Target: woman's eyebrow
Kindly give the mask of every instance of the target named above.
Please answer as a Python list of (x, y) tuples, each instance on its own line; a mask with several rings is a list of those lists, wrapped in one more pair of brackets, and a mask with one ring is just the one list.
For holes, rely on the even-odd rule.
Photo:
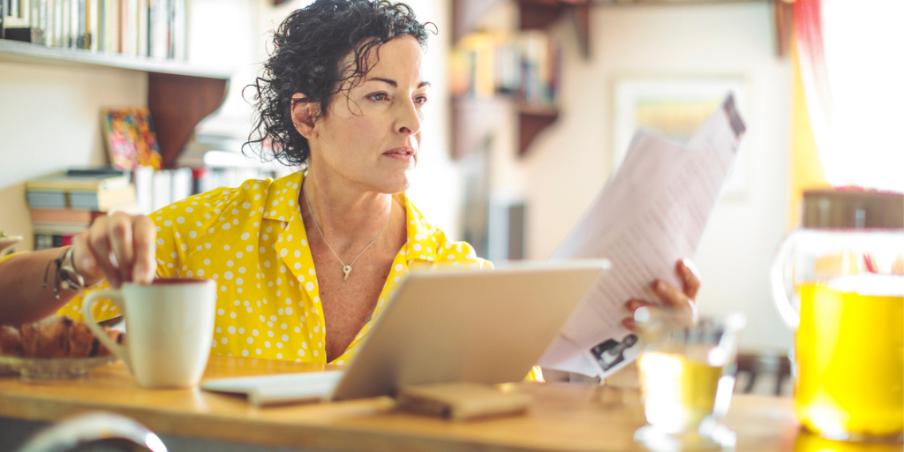
[[(380, 77), (370, 77), (365, 81), (377, 81), (385, 83), (390, 85), (393, 87), (398, 87), (398, 83), (394, 80), (386, 78)], [(431, 86), (431, 83), (427, 81), (421, 81), (417, 87), (418, 89), (427, 86)]]

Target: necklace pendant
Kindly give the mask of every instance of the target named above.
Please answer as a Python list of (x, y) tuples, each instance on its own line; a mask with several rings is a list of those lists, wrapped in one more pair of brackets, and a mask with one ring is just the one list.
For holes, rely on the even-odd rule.
[(347, 264), (342, 266), (343, 278), (344, 281), (347, 280), (352, 270), (352, 266)]

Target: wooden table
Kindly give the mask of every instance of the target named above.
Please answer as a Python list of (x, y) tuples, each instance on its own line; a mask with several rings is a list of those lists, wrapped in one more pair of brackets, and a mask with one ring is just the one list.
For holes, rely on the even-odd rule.
[[(320, 449), (373, 450), (627, 450), (640, 448), (633, 440), (633, 432), (644, 423), (637, 389), (587, 385), (522, 383), (510, 385), (508, 389), (528, 394), (534, 399), (530, 412), (522, 416), (456, 423), (397, 411), (391, 399), (383, 398), (337, 403), (313, 403), (255, 409), (240, 397), (206, 392), (199, 389), (171, 390), (149, 390), (138, 387), (121, 362), (96, 369), (86, 380), (25, 382), (13, 377), (0, 377), (0, 416), (36, 421), (55, 421), (70, 415), (95, 410), (111, 411), (128, 416), (159, 433), (188, 437), (262, 445)], [(798, 432), (790, 399), (737, 395), (724, 422), (737, 433), (738, 450), (790, 450), (813, 441)], [(211, 358), (205, 378), (314, 370), (308, 366), (281, 362), (224, 358)]]

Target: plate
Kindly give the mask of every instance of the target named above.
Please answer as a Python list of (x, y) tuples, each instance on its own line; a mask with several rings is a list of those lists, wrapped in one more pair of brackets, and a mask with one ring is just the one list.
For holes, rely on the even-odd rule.
[(78, 358), (26, 358), (10, 356), (0, 356), (0, 375), (17, 374), (23, 379), (32, 380), (59, 379), (69, 379), (84, 378), (93, 368), (114, 362), (118, 359), (114, 356), (105, 356)]
[(13, 245), (20, 241), (23, 238), (20, 236), (0, 236), (0, 252)]

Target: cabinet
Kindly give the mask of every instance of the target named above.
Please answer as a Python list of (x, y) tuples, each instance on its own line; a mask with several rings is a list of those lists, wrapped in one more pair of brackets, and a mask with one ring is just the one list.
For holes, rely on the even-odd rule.
[(16, 41), (0, 40), (0, 61), (63, 66), (89, 66), (136, 71), (146, 73), (148, 78), (147, 105), (153, 118), (164, 166), (168, 168), (174, 167), (180, 154), (189, 140), (196, 125), (205, 117), (220, 107), (225, 98), (230, 72), (222, 69), (199, 68), (179, 62), (98, 53), (80, 49), (56, 48)]
[[(547, 42), (546, 55), (541, 55), (541, 90), (546, 93), (538, 96), (525, 94), (532, 88), (525, 86), (537, 82), (525, 74), (525, 70), (530, 71), (530, 57), (519, 56), (516, 71), (520, 73), (515, 87), (500, 88), (499, 83), (489, 82), (489, 87), (475, 85), (487, 85), (481, 78), (488, 77), (479, 73), (488, 70), (494, 73), (498, 68), (478, 68), (480, 56), (452, 57), (467, 60), (463, 62), (453, 62), (453, 75), (456, 71), (455, 66), (468, 66), (460, 70), (466, 80), (457, 83), (464, 86), (457, 89), (453, 80), (453, 99), (451, 103), (452, 157), (459, 158), (484, 141), (500, 116), (513, 118), (516, 123), (517, 155), (522, 156), (528, 153), (534, 139), (559, 119), (560, 109), (557, 100), (561, 66), (556, 42)], [(582, 55), (590, 57), (590, 0), (456, 0), (452, 2), (453, 55), (462, 51), (462, 47), (477, 34), (494, 32), (481, 28), (481, 22), (490, 11), (504, 1), (510, 1), (517, 11), (517, 21), (513, 26), (517, 32), (528, 32), (527, 36), (538, 37), (548, 36), (547, 27), (566, 15), (578, 37), (578, 41)], [(499, 66), (498, 60), (511, 59), (504, 55), (500, 58), (499, 47), (488, 49), (497, 54), (491, 58), (490, 66)], [(536, 44), (527, 44), (528, 47), (536, 48)]]

